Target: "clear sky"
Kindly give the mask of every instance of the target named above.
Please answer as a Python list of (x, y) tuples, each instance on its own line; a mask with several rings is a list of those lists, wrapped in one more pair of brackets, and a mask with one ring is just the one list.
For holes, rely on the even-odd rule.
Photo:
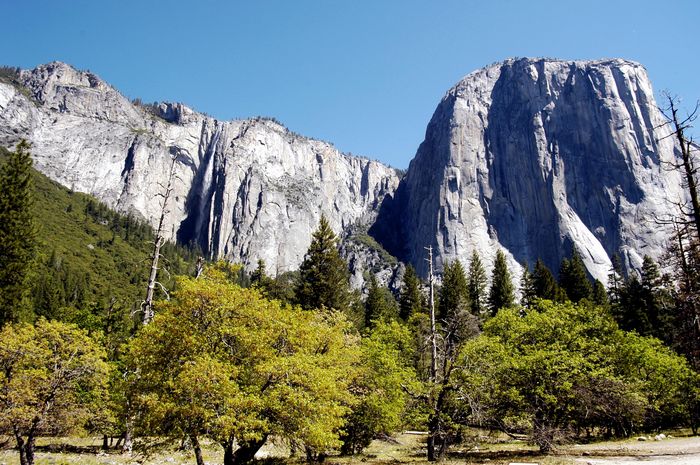
[(512, 56), (551, 57), (566, 59), (592, 59), (618, 57), (639, 61), (646, 66), (657, 94), (665, 88), (682, 97), (689, 108), (700, 98), (700, 72), (699, 45), (700, 1), (694, 0), (541, 0), (462, 1), (454, 0), (251, 0), (245, 1), (113, 0), (0, 0), (3, 33), (0, 42), (0, 63), (28, 68), (57, 59), (94, 72), (131, 98), (139, 97), (144, 101), (178, 101), (223, 120), (257, 115), (274, 116), (295, 132), (332, 142), (341, 150), (377, 159), (398, 167), (406, 167), (423, 138), (428, 121), (443, 94), (463, 76), (476, 69)]

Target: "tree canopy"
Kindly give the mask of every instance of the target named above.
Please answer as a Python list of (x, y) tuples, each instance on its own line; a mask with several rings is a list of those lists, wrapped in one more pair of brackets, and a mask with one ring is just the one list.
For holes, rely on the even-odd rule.
[(231, 284), (223, 273), (211, 268), (199, 279), (181, 278), (173, 301), (160, 303), (153, 323), (141, 330), (131, 347), (129, 362), (135, 373), (133, 388), (140, 426), (149, 434), (160, 434), (177, 438), (189, 436), (196, 449), (200, 437), (208, 436), (224, 447), (224, 464), (248, 462), (271, 434), (319, 451), (340, 446), (339, 433), (352, 400), (347, 388), (357, 362), (357, 342), (346, 320), (337, 312), (312, 312), (264, 299), (256, 289), (244, 289)]

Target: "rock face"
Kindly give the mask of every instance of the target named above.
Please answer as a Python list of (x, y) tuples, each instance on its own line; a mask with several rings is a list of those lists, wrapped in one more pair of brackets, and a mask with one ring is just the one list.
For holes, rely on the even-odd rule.
[(669, 201), (683, 198), (679, 175), (661, 166), (674, 158), (674, 142), (660, 126), (665, 121), (657, 108), (646, 72), (640, 64), (622, 60), (585, 62), (536, 59), (509, 60), (469, 74), (443, 97), (428, 126), (425, 137), (396, 193), (386, 198), (378, 219), (370, 232), (394, 255), (413, 264), (422, 275), (427, 273), (425, 246), (434, 246), (438, 270), (446, 260), (461, 259), (465, 264), (474, 248), (490, 263), (499, 247), (506, 252), (513, 272), (520, 268), (518, 264), (542, 258), (556, 273), (561, 259), (569, 256), (573, 245), (577, 247), (591, 275), (604, 282), (611, 266), (610, 255), (619, 253), (627, 269), (639, 268), (645, 253), (657, 259), (663, 252), (668, 231), (654, 220), (674, 211)]
[(372, 221), (384, 196), (395, 190), (399, 180), (394, 170), (377, 162), (344, 155), (329, 144), (294, 134), (273, 120), (258, 119), (223, 122), (196, 112), (181, 104), (136, 105), (91, 73), (78, 71), (66, 64), (55, 62), (22, 72), (17, 76), (18, 86), (0, 80), (0, 144), (11, 147), (21, 138), (30, 140), (36, 167), (53, 179), (77, 191), (90, 193), (118, 211), (137, 213), (155, 226), (161, 211), (160, 196), (168, 179), (172, 159), (174, 163), (173, 189), (166, 219), (168, 236), (186, 243), (195, 242), (211, 257), (225, 257), (252, 267), (261, 257), (272, 272), (282, 272), (298, 268), (322, 213), (326, 215), (335, 231), (340, 234), (355, 223)]

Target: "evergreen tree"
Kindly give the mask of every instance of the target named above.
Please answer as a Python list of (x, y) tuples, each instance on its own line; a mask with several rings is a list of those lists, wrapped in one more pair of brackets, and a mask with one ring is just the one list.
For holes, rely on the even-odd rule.
[(556, 281), (552, 273), (542, 261), (538, 259), (535, 264), (532, 278), (535, 294), (538, 298), (550, 300), (554, 301), (559, 300), (558, 297), (560, 294)]
[(266, 264), (263, 259), (259, 259), (257, 263), (257, 268), (251, 273), (250, 278), (250, 285), (260, 290), (264, 295), (269, 297), (269, 292), (272, 285), (273, 280), (266, 274)]
[(610, 271), (608, 275), (608, 292), (610, 304), (614, 306), (619, 303), (620, 299), (621, 288), (623, 287), (622, 267), (619, 255), (614, 254), (611, 261), (612, 262)]
[(485, 302), (486, 298), (485, 293), (487, 281), (487, 276), (479, 255), (477, 251), (473, 250), (470, 262), (468, 274), (468, 290), (471, 312), (474, 315), (479, 316), (485, 314)]
[(331, 228), (326, 218), (322, 214), (318, 228), (313, 234), (311, 243), (299, 270), (299, 279), (295, 292), (296, 302), (305, 309), (315, 309), (323, 307), (349, 313), (352, 306), (352, 295), (349, 284), (349, 273), (347, 264), (341, 257), (338, 250), (338, 240)]
[(0, 170), (0, 326), (29, 317), (31, 310), (28, 295), (28, 275), (31, 268), (36, 246), (36, 234), (32, 211), (32, 176), (31, 171), (32, 163), (28, 142), (21, 141), (14, 152), (10, 152), (7, 159)]
[(492, 276), (492, 282), (489, 294), (488, 304), (492, 316), (495, 316), (498, 311), (502, 308), (513, 306), (515, 300), (514, 293), (514, 289), (510, 273), (508, 269), (505, 255), (500, 249), (497, 253)]
[(534, 302), (537, 297), (534, 278), (530, 271), (527, 262), (522, 264), (523, 271), (521, 277), (520, 285), (521, 297), (521, 305), (524, 307), (529, 308)]
[(592, 292), (592, 286), (587, 274), (585, 266), (577, 249), (575, 247), (570, 260), (564, 259), (561, 265), (559, 277), (559, 284), (566, 294), (567, 298), (576, 303), (584, 299), (590, 299)]
[(391, 293), (386, 287), (380, 286), (375, 276), (371, 275), (369, 283), (368, 295), (365, 302), (365, 326), (368, 328), (373, 328), (377, 322), (389, 322), (396, 319), (398, 315), (398, 307), (396, 301)]
[(412, 315), (421, 312), (422, 308), (422, 296), (420, 288), (420, 281), (414, 269), (411, 265), (408, 265), (404, 274), (403, 285), (400, 296), (400, 306), (399, 315), (402, 320), (408, 321)]
[(468, 308), (469, 294), (467, 280), (463, 266), (458, 259), (451, 263), (446, 263), (444, 267), (442, 285), (439, 291), (437, 314), (437, 318), (441, 321), (446, 321), (454, 315), (458, 313), (463, 309)]
[(593, 286), (592, 297), (593, 303), (598, 306), (603, 308), (608, 309), (610, 304), (608, 298), (607, 290), (606, 289), (602, 282), (596, 279)]

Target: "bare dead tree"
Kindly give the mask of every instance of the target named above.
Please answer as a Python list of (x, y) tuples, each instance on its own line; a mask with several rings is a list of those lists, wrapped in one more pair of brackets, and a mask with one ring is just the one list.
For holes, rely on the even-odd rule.
[(141, 306), (142, 312), (142, 324), (147, 325), (151, 322), (154, 316), (153, 305), (153, 301), (156, 285), (169, 298), (169, 292), (162, 283), (158, 281), (159, 261), (161, 257), (160, 250), (165, 241), (164, 232), (164, 226), (165, 220), (170, 211), (168, 208), (168, 202), (173, 189), (173, 184), (175, 177), (175, 167), (176, 157), (172, 156), (167, 183), (168, 184), (162, 185), (163, 191), (157, 195), (162, 198), (161, 211), (159, 221), (154, 240), (153, 250), (150, 258), (151, 262), (150, 274), (147, 286), (146, 296)]

